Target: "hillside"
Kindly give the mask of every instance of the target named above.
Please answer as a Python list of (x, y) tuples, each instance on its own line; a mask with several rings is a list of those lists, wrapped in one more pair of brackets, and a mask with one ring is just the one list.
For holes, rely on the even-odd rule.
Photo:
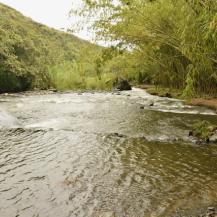
[(79, 55), (87, 49), (94, 51), (100, 48), (88, 42), (80, 39), (70, 34), (53, 29), (39, 23), (35, 22), (29, 18), (26, 17), (17, 11), (5, 5), (0, 3), (0, 92), (9, 92), (25, 90), (36, 87), (43, 89), (49, 88), (52, 84), (51, 77), (49, 72), (51, 67), (60, 65), (66, 63), (79, 61)]

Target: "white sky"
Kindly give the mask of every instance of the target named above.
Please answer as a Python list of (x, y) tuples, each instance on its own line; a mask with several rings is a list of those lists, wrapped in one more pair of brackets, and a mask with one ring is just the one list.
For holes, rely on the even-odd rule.
[[(70, 27), (75, 21), (75, 18), (69, 18), (68, 14), (73, 4), (73, 6), (77, 5), (79, 6), (81, 2), (80, 0), (0, 0), (0, 2), (12, 7), (19, 11), (26, 16), (31, 18), (36, 21), (57, 29), (65, 28), (66, 29)], [(78, 36), (90, 40), (91, 36), (87, 31), (84, 31), (80, 33), (79, 32)]]

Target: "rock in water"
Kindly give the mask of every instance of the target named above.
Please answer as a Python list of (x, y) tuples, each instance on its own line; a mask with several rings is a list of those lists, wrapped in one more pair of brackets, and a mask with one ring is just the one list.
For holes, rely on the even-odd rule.
[(205, 216), (206, 217), (216, 217), (217, 215), (216, 211), (214, 207), (209, 207)]
[(172, 98), (172, 95), (170, 93), (166, 93), (165, 96), (165, 97), (170, 98)]
[(131, 90), (132, 90), (132, 88), (128, 81), (124, 79), (119, 79), (117, 82), (116, 88), (120, 91)]
[(209, 140), (211, 143), (217, 143), (217, 133), (216, 133), (210, 137)]
[(192, 137), (194, 135), (193, 131), (189, 131), (189, 137)]

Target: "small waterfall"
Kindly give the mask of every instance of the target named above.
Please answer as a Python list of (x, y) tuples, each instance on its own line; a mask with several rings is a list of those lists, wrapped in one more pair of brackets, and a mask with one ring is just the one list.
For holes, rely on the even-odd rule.
[(17, 118), (14, 117), (2, 108), (0, 106), (0, 128), (13, 128), (18, 126), (18, 122)]

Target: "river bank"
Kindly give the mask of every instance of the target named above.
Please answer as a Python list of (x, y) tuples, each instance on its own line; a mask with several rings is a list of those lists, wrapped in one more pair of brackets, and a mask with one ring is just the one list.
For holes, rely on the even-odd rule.
[(177, 99), (185, 100), (186, 105), (196, 106), (200, 106), (208, 108), (214, 110), (217, 114), (217, 99), (209, 96), (201, 96), (197, 98), (193, 98), (189, 99), (185, 98), (182, 97), (182, 92), (179, 90), (172, 89), (166, 88), (157, 88), (153, 85), (139, 85), (136, 87), (146, 90), (149, 94), (162, 97), (174, 98)]

